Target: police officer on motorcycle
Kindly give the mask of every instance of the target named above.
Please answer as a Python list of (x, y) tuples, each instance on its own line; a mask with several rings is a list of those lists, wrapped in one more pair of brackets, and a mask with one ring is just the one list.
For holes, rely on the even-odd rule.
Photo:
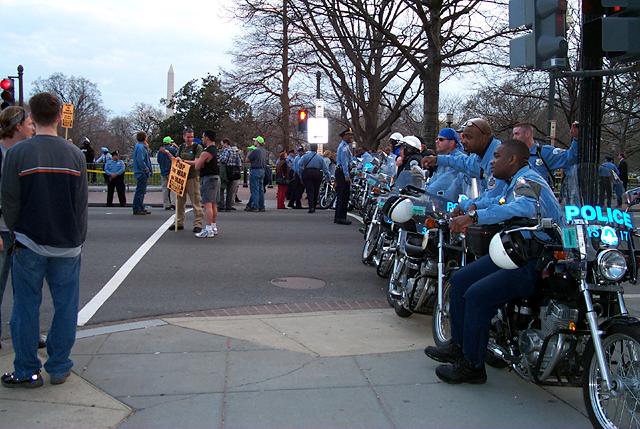
[[(452, 341), (448, 346), (438, 348), (430, 346), (425, 349), (425, 354), (436, 361), (446, 363), (437, 367), (436, 374), (443, 382), (481, 384), (487, 382), (484, 362), (489, 336), (490, 321), (499, 307), (512, 299), (533, 295), (537, 274), (535, 267), (537, 259), (530, 259), (520, 268), (507, 270), (501, 268), (487, 255), (455, 272), (451, 279), (450, 314)], [(528, 165), (530, 151), (526, 144), (517, 140), (509, 140), (496, 148), (492, 165), (493, 175), (498, 179), (504, 180), (508, 185), (502, 196), (489, 200), (476, 201), (477, 209), (469, 209), (467, 214), (454, 218), (449, 226), (453, 232), (462, 232), (471, 224), (487, 225), (496, 224), (514, 218), (536, 218), (539, 208), (541, 216), (559, 222), (563, 219), (561, 209), (546, 180)]]
[[(492, 199), (496, 196), (501, 195), (507, 184), (493, 176), (491, 162), (497, 147), (502, 143), (494, 137), (491, 127), (485, 119), (479, 118), (467, 120), (463, 126), (462, 140), (465, 150), (469, 153), (469, 157), (464, 157), (448, 155), (428, 156), (421, 161), (424, 166), (435, 167), (450, 167), (471, 177), (480, 179), (479, 199)], [(465, 211), (471, 207), (475, 200), (469, 200), (461, 201), (459, 207)]]
[(402, 171), (411, 170), (415, 167), (419, 167), (423, 156), (420, 154), (421, 148), (421, 143), (418, 137), (414, 136), (404, 136), (400, 142), (402, 146), (401, 153), (401, 163), (399, 164), (396, 177), (399, 176)]
[[(432, 195), (437, 195), (442, 197), (448, 201), (457, 201), (460, 194), (466, 194), (468, 186), (470, 182), (466, 175), (453, 167), (441, 165), (437, 168), (426, 186), (426, 191)], [(454, 157), (462, 157), (467, 158), (467, 155), (462, 152), (462, 146), (457, 132), (451, 128), (445, 128), (440, 130), (435, 142), (436, 146), (436, 151), (438, 155), (448, 155)]]

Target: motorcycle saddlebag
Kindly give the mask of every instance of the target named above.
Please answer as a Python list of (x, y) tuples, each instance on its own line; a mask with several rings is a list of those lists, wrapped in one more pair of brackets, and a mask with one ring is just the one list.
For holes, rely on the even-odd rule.
[(492, 237), (503, 229), (503, 225), (497, 225), (472, 225), (468, 226), (466, 234), (466, 243), (469, 250), (478, 258), (489, 253), (489, 248)]

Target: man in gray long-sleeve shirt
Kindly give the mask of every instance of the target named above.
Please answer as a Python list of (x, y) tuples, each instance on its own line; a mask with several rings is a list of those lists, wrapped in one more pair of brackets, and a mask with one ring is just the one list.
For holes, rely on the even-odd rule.
[(6, 154), (2, 178), (2, 197), (3, 215), (9, 229), (15, 233), (12, 277), (14, 296), (11, 324), (12, 339), (15, 352), (14, 371), (1, 376), (1, 384), (6, 387), (40, 387), (44, 383), (40, 373), (41, 363), (37, 354), (39, 334), (39, 309), (42, 297), (43, 282), (46, 277), (54, 305), (54, 316), (46, 342), (48, 358), (44, 365), (52, 385), (64, 383), (73, 365), (69, 357), (75, 339), (78, 308), (81, 247), (86, 238), (88, 193), (85, 158), (79, 149), (57, 135), (57, 128), (61, 118), (61, 102), (54, 94), (40, 92), (30, 99), (29, 104), (33, 121), (36, 125), (36, 135), (12, 147)]

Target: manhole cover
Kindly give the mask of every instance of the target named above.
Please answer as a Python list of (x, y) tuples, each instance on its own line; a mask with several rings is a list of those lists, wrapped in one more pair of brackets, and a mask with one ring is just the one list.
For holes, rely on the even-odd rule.
[(325, 287), (326, 283), (323, 281), (318, 279), (301, 277), (285, 277), (281, 278), (272, 279), (270, 283), (276, 286), (281, 288), (292, 289), (307, 290), (312, 289), (319, 289)]

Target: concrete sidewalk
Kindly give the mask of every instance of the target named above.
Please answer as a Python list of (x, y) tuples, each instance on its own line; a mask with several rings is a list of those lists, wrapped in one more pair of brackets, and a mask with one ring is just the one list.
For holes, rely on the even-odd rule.
[[(343, 428), (449, 428), (590, 428), (582, 402), (581, 390), (569, 388), (555, 389), (541, 388), (523, 381), (512, 373), (488, 368), (488, 384), (477, 386), (451, 386), (439, 382), (433, 373), (437, 364), (424, 357), (422, 348), (430, 343), (430, 317), (416, 315), (406, 319), (398, 318), (391, 308), (376, 309), (215, 317), (168, 317), (81, 330), (73, 354), (75, 366), (67, 383), (30, 390), (0, 388), (0, 427), (5, 428)], [(12, 355), (9, 343), (0, 352), (0, 368), (11, 369)]]

